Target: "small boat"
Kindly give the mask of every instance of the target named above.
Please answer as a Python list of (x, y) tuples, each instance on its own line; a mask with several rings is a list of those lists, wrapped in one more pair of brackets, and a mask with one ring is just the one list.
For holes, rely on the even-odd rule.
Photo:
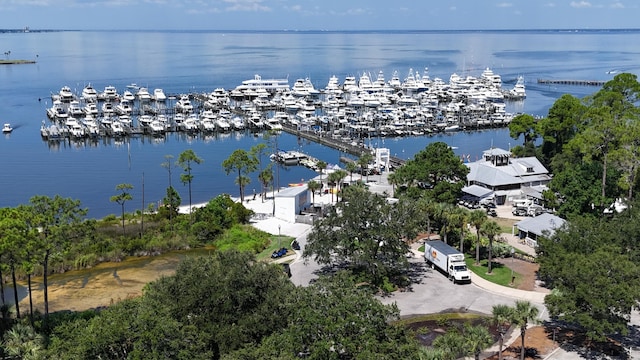
[(3, 126), (2, 131), (4, 133), (10, 133), (14, 130), (13, 129), (9, 123), (5, 123)]

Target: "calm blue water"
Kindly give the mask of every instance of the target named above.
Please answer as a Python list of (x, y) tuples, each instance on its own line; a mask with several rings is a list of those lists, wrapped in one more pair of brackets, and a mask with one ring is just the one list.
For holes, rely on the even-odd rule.
[[(176, 156), (186, 149), (193, 149), (205, 162), (194, 167), (193, 202), (203, 202), (220, 193), (238, 194), (233, 178), (222, 171), (221, 162), (237, 148), (247, 149), (263, 140), (250, 134), (203, 139), (174, 134), (159, 142), (146, 138), (133, 138), (120, 143), (106, 139), (94, 144), (62, 143), (54, 148), (40, 139), (39, 130), (52, 94), (66, 84), (78, 92), (89, 82), (99, 91), (108, 85), (116, 86), (120, 94), (130, 82), (153, 89), (160, 86), (167, 93), (208, 92), (218, 87), (230, 89), (256, 74), (266, 78), (289, 78), (291, 86), (296, 78), (309, 77), (317, 88), (323, 88), (332, 74), (343, 80), (345, 76), (383, 70), (388, 80), (396, 69), (403, 79), (411, 68), (419, 70), (429, 67), (431, 78), (440, 77), (447, 81), (453, 72), (478, 76), (485, 67), (490, 67), (503, 78), (506, 87), (511, 87), (519, 74), (525, 76), (528, 97), (525, 101), (508, 105), (507, 111), (544, 115), (557, 97), (566, 92), (581, 97), (598, 90), (592, 87), (541, 86), (536, 83), (536, 78), (558, 78), (607, 80), (613, 77), (612, 70), (638, 73), (640, 49), (636, 32), (499, 32), (287, 33), (156, 32), (69, 32), (0, 34), (0, 44), (16, 59), (36, 59), (38, 64), (0, 66), (0, 123), (11, 122), (16, 130), (0, 139), (0, 206), (13, 206), (27, 202), (34, 194), (59, 195), (80, 199), (92, 218), (119, 212), (119, 206), (108, 201), (118, 183), (134, 184), (134, 200), (127, 204), (127, 212), (141, 207), (143, 176), (145, 204), (156, 202), (164, 196), (169, 174), (160, 165), (168, 154)], [(372, 144), (390, 148), (393, 155), (408, 158), (433, 141), (443, 141), (458, 148), (456, 152), (476, 158), (491, 145), (507, 148), (517, 144), (504, 129), (490, 131), (405, 139), (371, 139)], [(278, 142), (281, 149), (300, 149), (329, 163), (338, 163), (340, 153), (284, 134)], [(301, 167), (280, 170), (280, 185), (316, 176), (313, 172)], [(179, 183), (180, 168), (173, 169), (173, 182), (186, 204), (188, 200), (187, 188)], [(249, 187), (260, 188), (255, 179)]]

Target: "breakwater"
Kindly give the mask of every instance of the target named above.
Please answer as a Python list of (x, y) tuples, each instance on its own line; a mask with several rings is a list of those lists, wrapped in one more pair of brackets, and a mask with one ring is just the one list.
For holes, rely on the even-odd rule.
[(607, 82), (599, 80), (582, 80), (560, 79), (539, 79), (536, 81), (540, 84), (557, 84), (562, 85), (583, 86), (602, 86)]

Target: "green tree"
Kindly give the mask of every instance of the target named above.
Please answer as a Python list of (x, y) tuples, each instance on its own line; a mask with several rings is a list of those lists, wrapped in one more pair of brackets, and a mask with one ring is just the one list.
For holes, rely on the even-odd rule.
[(125, 203), (133, 198), (129, 191), (133, 189), (133, 185), (125, 183), (123, 183), (116, 186), (115, 190), (120, 192), (119, 194), (111, 196), (110, 199), (111, 202), (115, 202), (121, 206), (122, 214), (122, 225), (123, 235), (125, 235)]
[(363, 153), (357, 160), (357, 162), (361, 170), (361, 175), (365, 175), (366, 179), (366, 182), (368, 182), (369, 169), (369, 165), (373, 160), (373, 155), (370, 153)]
[(14, 299), (14, 304), (17, 318), (20, 318), (20, 311), (16, 275), (16, 267), (20, 267), (26, 256), (25, 250), (27, 246), (27, 241), (33, 234), (34, 229), (30, 229), (26, 218), (27, 214), (22, 211), (20, 207), (15, 208), (4, 208), (0, 209), (0, 255), (3, 263), (8, 265), (11, 275), (13, 287)]
[(498, 360), (502, 360), (502, 352), (504, 341), (504, 336), (508, 329), (508, 323), (511, 318), (510, 312), (512, 311), (512, 308), (507, 305), (501, 304), (492, 306), (492, 314), (491, 323), (497, 328), (500, 337), (499, 341), (499, 345)]
[(488, 268), (487, 273), (490, 274), (492, 273), (492, 252), (493, 242), (495, 238), (501, 232), (500, 226), (494, 221), (487, 221), (482, 224), (481, 228), (481, 232), (487, 236), (489, 240), (488, 253)]
[(454, 360), (460, 358), (465, 352), (465, 339), (463, 335), (459, 331), (455, 330), (451, 330), (446, 333), (436, 338), (433, 342), (434, 348), (441, 350), (444, 354), (443, 360)]
[(173, 231), (173, 217), (177, 215), (177, 212), (181, 198), (178, 202), (178, 206), (174, 208), (173, 205), (175, 204), (174, 197), (177, 193), (172, 185), (172, 170), (175, 165), (173, 161), (174, 155), (165, 155), (165, 161), (161, 163), (161, 166), (167, 170), (168, 174), (168, 179), (167, 198), (163, 201), (164, 205), (169, 204), (169, 217), (171, 230)]
[(312, 200), (315, 204), (315, 194), (321, 187), (321, 183), (314, 180), (310, 180), (307, 184), (309, 191), (311, 191), (312, 195)]
[(353, 173), (358, 170), (358, 164), (354, 161), (347, 161), (345, 165), (345, 168), (346, 170), (349, 174), (351, 184), (353, 181)]
[(480, 252), (481, 238), (482, 226), (487, 220), (487, 216), (485, 211), (479, 209), (471, 212), (469, 219), (470, 223), (475, 227), (477, 238), (475, 243), (476, 251), (476, 259), (475, 264), (479, 266), (480, 260)]
[(200, 164), (203, 160), (197, 156), (193, 150), (187, 149), (180, 154), (176, 163), (179, 166), (183, 169), (184, 173), (180, 175), (180, 180), (184, 185), (188, 185), (189, 199), (189, 207), (190, 219), (192, 219), (191, 215), (192, 211), (192, 182), (194, 177), (192, 174), (192, 164)]
[(483, 350), (488, 347), (493, 343), (493, 339), (487, 328), (483, 326), (478, 325), (476, 326), (472, 326), (466, 323), (463, 330), (464, 345), (465, 351), (465, 355), (473, 355), (476, 360), (480, 360), (480, 355)]
[(455, 155), (453, 151), (448, 145), (443, 142), (435, 142), (430, 144), (423, 150), (422, 150), (395, 171), (400, 182), (407, 185), (406, 194), (417, 199), (423, 191), (436, 202), (455, 204), (461, 193), (461, 190), (466, 183), (466, 177), (470, 169), (463, 164), (459, 157)]
[(591, 216), (573, 217), (566, 227), (558, 230), (552, 236), (539, 238), (537, 250), (540, 267), (539, 274), (554, 291), (544, 299), (551, 315), (570, 323), (580, 324), (589, 339), (602, 340), (612, 333), (626, 334), (632, 309), (640, 298), (640, 280), (635, 274), (639, 272), (638, 260), (640, 256), (636, 241), (640, 230), (635, 221), (629, 221), (629, 216), (637, 216), (637, 210), (632, 205), (630, 214), (621, 214), (606, 221), (595, 221)]
[(43, 270), (43, 280), (45, 323), (49, 313), (48, 288), (49, 263), (52, 257), (58, 257), (63, 255), (69, 248), (71, 241), (82, 236), (85, 229), (80, 224), (83, 218), (86, 214), (88, 210), (80, 208), (80, 201), (67, 198), (63, 198), (57, 195), (53, 198), (38, 195), (30, 198), (30, 203), (34, 213), (33, 224), (40, 232), (38, 247), (41, 263)]
[[(536, 129), (536, 119), (532, 115), (528, 114), (519, 114), (512, 119), (508, 126), (511, 138), (518, 140), (522, 135), (524, 139), (523, 147), (527, 148), (531, 148), (534, 142), (538, 135)], [(535, 155), (533, 154), (525, 154), (528, 156)]]
[[(263, 161), (262, 163), (263, 158), (267, 153), (268, 145), (264, 143), (260, 143), (251, 147), (249, 153), (256, 158), (258, 165), (258, 175), (261, 185), (262, 189), (261, 190), (261, 194), (264, 194), (266, 188), (270, 182), (270, 181), (265, 182), (260, 178), (265, 176), (269, 177), (266, 173), (263, 176), (263, 172), (268, 169), (269, 174), (271, 175), (269, 179), (273, 179), (271, 168), (271, 164), (269, 164), (267, 168), (263, 168)], [(264, 196), (263, 199), (264, 202)]]
[(563, 152), (564, 147), (580, 130), (582, 126), (582, 122), (581, 118), (586, 110), (585, 105), (577, 98), (569, 94), (565, 94), (556, 100), (548, 112), (548, 116), (539, 120), (537, 124), (537, 130), (542, 138), (542, 142), (541, 149), (545, 162), (549, 163), (554, 156)]
[(405, 256), (409, 249), (404, 239), (413, 239), (417, 233), (414, 221), (408, 221), (416, 210), (410, 203), (402, 200), (395, 204), (389, 204), (383, 197), (369, 192), (365, 189), (350, 185), (344, 195), (345, 201), (339, 203), (323, 218), (315, 223), (308, 239), (303, 255), (306, 259), (312, 257), (321, 264), (347, 264), (349, 268), (366, 278), (376, 286), (382, 285), (385, 277), (401, 276), (407, 270), (408, 262)]
[(327, 167), (327, 163), (321, 160), (319, 160), (316, 165), (320, 173), (320, 182), (321, 186), (323, 183), (322, 176), (323, 178), (324, 171)]
[(266, 188), (267, 190), (270, 184), (273, 188), (273, 175), (272, 164), (270, 164), (259, 173), (258, 177), (262, 185), (262, 190), (261, 194), (262, 202), (264, 202), (266, 197)]
[(287, 327), (265, 339), (258, 348), (246, 348), (231, 355), (225, 359), (295, 359), (301, 357), (311, 359), (415, 359), (421, 350), (408, 331), (401, 326), (390, 324), (399, 318), (399, 311), (395, 305), (384, 305), (377, 300), (365, 289), (357, 285), (350, 275), (344, 272), (340, 272), (334, 276), (319, 278), (317, 282), (307, 287), (297, 287), (288, 300), (291, 305), (289, 317), (290, 321)]
[(539, 309), (533, 305), (529, 301), (517, 300), (515, 305), (509, 313), (509, 322), (515, 326), (520, 328), (521, 342), (520, 359), (524, 360), (526, 348), (525, 347), (525, 335), (528, 324), (538, 322)]
[(258, 161), (255, 156), (242, 149), (236, 149), (229, 157), (223, 161), (222, 165), (227, 175), (228, 175), (232, 172), (237, 172), (236, 182), (239, 186), (240, 194), (240, 201), (244, 203), (244, 189), (250, 180), (247, 175), (256, 170), (258, 163)]
[[(166, 194), (162, 201), (163, 205), (159, 210), (159, 214), (166, 216), (168, 212), (168, 217), (171, 219), (178, 215), (179, 208), (181, 204), (181, 198), (177, 191), (171, 186), (166, 189)], [(170, 222), (171, 227), (173, 228), (173, 224), (174, 223)]]

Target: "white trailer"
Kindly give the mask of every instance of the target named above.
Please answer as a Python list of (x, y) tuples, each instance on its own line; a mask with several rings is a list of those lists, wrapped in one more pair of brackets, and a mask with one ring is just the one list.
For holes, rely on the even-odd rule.
[(439, 240), (430, 240), (425, 242), (425, 250), (424, 254), (425, 260), (433, 269), (437, 268), (442, 271), (455, 283), (470, 282), (471, 280), (470, 273), (465, 262), (464, 255), (454, 248)]

